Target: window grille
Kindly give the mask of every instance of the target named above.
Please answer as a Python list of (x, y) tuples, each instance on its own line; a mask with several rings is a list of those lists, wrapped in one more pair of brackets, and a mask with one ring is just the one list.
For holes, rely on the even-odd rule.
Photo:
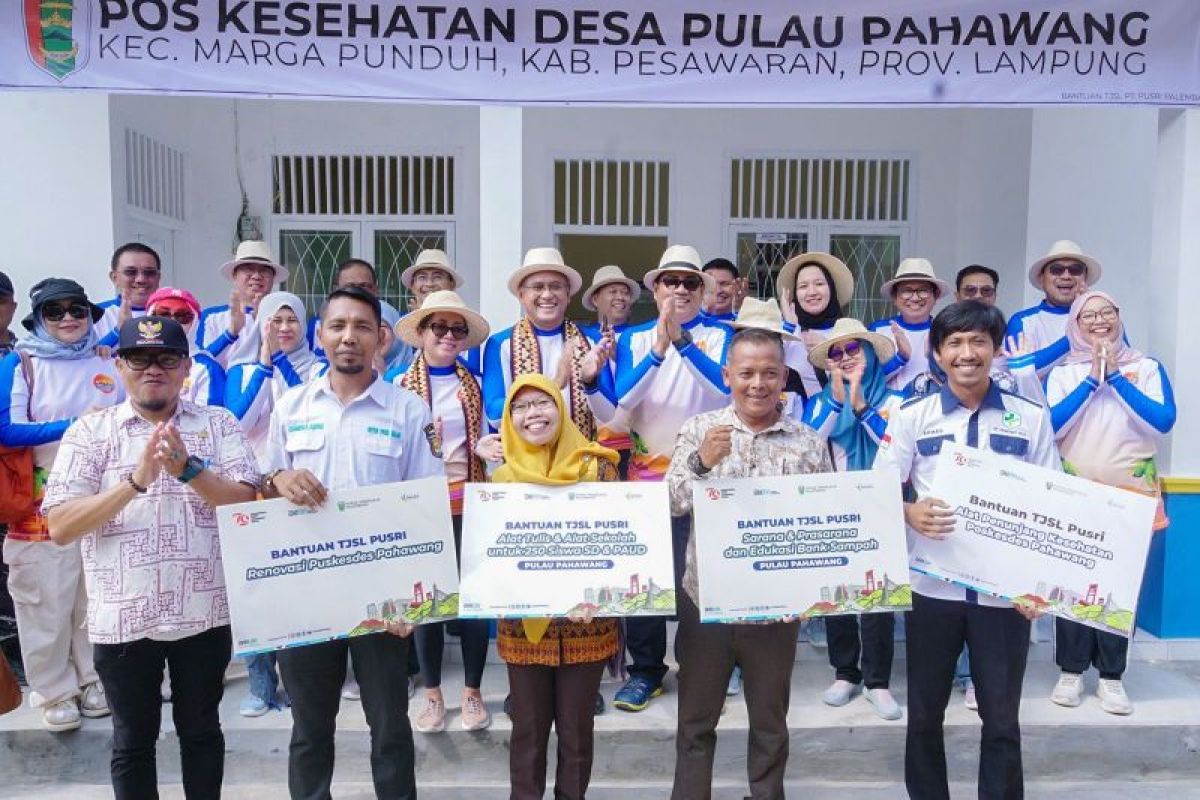
[(906, 222), (909, 218), (909, 186), (911, 163), (907, 158), (815, 158), (737, 158), (731, 160), (730, 183), (730, 219), (800, 219), (804, 220)]
[(273, 160), (273, 213), (285, 215), (381, 216), (453, 216), (455, 208), (454, 185), (455, 160), (453, 156), (426, 155), (276, 155)]
[(179, 221), (185, 221), (185, 159), (182, 152), (146, 135), (130, 129), (125, 129), (126, 202), (130, 207)]
[(669, 216), (670, 164), (664, 161), (564, 159), (554, 161), (555, 225), (568, 226), (667, 227)]

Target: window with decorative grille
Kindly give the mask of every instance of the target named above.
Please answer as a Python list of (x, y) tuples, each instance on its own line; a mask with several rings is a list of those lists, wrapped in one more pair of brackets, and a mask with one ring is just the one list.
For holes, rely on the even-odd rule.
[(185, 158), (182, 152), (146, 135), (131, 129), (125, 129), (125, 141), (126, 203), (132, 208), (181, 222), (185, 220)]
[(447, 155), (276, 155), (273, 160), (273, 213), (287, 215), (376, 216), (448, 216), (454, 214), (455, 158)]
[(669, 218), (670, 164), (664, 161), (574, 159), (562, 159), (554, 161), (554, 180), (555, 224), (559, 226), (608, 226), (666, 228)]

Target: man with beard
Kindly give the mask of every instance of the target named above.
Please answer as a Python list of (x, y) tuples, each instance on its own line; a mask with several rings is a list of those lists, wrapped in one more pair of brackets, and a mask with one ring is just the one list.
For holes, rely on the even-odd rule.
[(218, 712), (231, 651), (231, 635), (214, 506), (253, 501), (260, 478), (238, 421), (224, 408), (196, 405), (179, 397), (191, 365), (187, 337), (181, 326), (171, 318), (148, 316), (121, 325), (116, 366), (128, 397), (123, 403), (79, 417), (63, 437), (48, 481), (43, 505), (52, 541), (61, 547), (80, 539), (88, 599), (87, 629), (113, 721), (111, 779), (117, 800), (158, 797), (155, 747), (160, 731), (164, 664), (170, 671), (173, 721), (178, 735), (184, 792), (188, 798), (219, 798), (223, 776), (224, 742)]
[[(438, 438), (429, 408), (419, 395), (385, 382), (372, 366), (384, 340), (379, 299), (359, 286), (333, 290), (321, 311), (320, 342), (331, 364), (328, 372), (283, 394), (272, 413), (264, 466), (270, 470), (263, 481), (265, 497), (283, 497), (298, 505), (315, 508), (325, 503), (330, 489), (344, 489), (444, 475)], [(349, 656), (360, 690), (363, 709), (371, 734), (371, 767), (377, 796), (400, 800), (416, 797), (413, 736), (407, 712), (409, 699), (405, 676), (411, 626), (394, 622), (386, 632), (286, 649), (278, 657), (283, 680), (292, 701), (293, 726), (289, 754), (288, 783), (292, 798), (329, 798), (334, 765), (336, 720)]]
[(1028, 275), (1030, 284), (1044, 292), (1044, 300), (1037, 305), (1014, 313), (1008, 322), (1007, 335), (1011, 347), (1023, 334), (1026, 348), (1031, 351), (1033, 364), (1039, 376), (1045, 376), (1053, 366), (1061, 361), (1071, 348), (1065, 334), (1070, 306), (1076, 297), (1099, 281), (1102, 271), (1100, 263), (1094, 258), (1083, 253), (1079, 245), (1069, 240), (1061, 240), (1054, 243), (1046, 255), (1032, 263)]

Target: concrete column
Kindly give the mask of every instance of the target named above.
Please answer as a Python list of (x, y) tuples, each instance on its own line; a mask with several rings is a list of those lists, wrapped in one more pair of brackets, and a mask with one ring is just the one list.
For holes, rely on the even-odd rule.
[(12, 278), (19, 304), (18, 319), (28, 311), (28, 291), (34, 283), (47, 276), (69, 277), (81, 282), (93, 300), (107, 299), (112, 293), (108, 262), (114, 247), (114, 227), (109, 97), (104, 93), (51, 92), (0, 92), (0, 205), (0, 241), (5, 242), (0, 268)]
[(523, 218), (523, 110), (519, 107), (496, 106), (482, 106), (479, 115), (479, 153), (480, 309), (495, 330), (510, 325), (516, 320), (519, 308), (516, 298), (509, 293), (506, 283), (509, 274), (521, 263), (524, 247), (522, 239)]

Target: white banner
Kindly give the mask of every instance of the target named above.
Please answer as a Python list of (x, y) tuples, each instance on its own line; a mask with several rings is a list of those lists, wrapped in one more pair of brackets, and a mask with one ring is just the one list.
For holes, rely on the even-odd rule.
[(866, 471), (696, 482), (692, 485), (701, 621), (710, 622), (901, 611), (912, 607), (899, 475), (895, 470)]
[(817, 105), (1135, 104), (1185, 106), (1200, 104), (1200, 3), (1183, 0), (1042, 0), (1021, 4), (959, 0), (813, 0), (801, 4), (754, 0), (665, 0), (658, 2), (554, 0), (538, 3), (468, 1), (447, 5), (361, 0), (316, 3), (285, 0), (9, 0), (0, 5), (0, 86), (282, 97), (383, 99), (422, 102), (702, 105)]
[(621, 482), (549, 486), (516, 483), (467, 485), (464, 497), (462, 548), (462, 618), (565, 616), (589, 609), (594, 616), (650, 616), (675, 614), (675, 597), (669, 502), (665, 483)]
[(280, 499), (217, 507), (217, 513), (236, 656), (382, 631), (388, 622), (426, 623), (456, 617), (458, 608), (458, 579), (448, 495), (444, 478), (432, 478), (332, 492), (323, 508), (313, 511)]
[(930, 494), (953, 507), (958, 518), (954, 532), (941, 541), (914, 534), (911, 555), (912, 569), (1112, 633), (1130, 636), (1157, 506), (1156, 499), (971, 448), (946, 443), (941, 450)]

